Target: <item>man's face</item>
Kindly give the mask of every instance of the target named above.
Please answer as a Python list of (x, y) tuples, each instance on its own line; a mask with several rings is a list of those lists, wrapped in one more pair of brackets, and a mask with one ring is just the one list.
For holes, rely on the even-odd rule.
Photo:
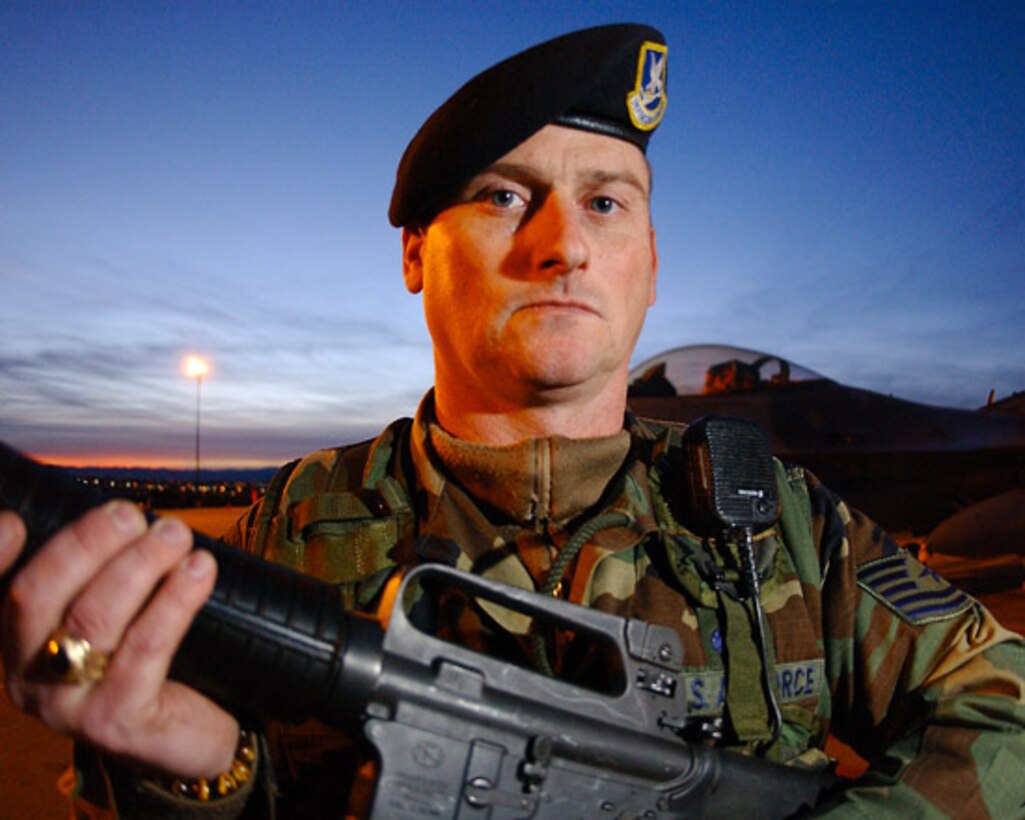
[(447, 400), (520, 408), (620, 391), (625, 399), (628, 362), (648, 308), (654, 302), (657, 261), (649, 211), (650, 173), (644, 157), (636, 147), (619, 139), (557, 126), (547, 126), (469, 181), (453, 204), (438, 214), (425, 230), (403, 232), (405, 282), (410, 292), (423, 292), (426, 319), (434, 342), (437, 392)]

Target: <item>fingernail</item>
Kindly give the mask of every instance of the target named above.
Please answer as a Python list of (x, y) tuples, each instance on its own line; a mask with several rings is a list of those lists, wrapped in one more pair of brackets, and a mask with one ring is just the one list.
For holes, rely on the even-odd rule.
[(183, 563), (183, 568), (186, 573), (195, 578), (201, 578), (206, 576), (214, 569), (214, 562), (212, 557), (206, 552), (198, 550), (188, 555)]
[(115, 524), (119, 529), (125, 532), (133, 532), (141, 529), (140, 523), (143, 519), (141, 513), (135, 505), (129, 502), (121, 500), (116, 500), (108, 504), (107, 510)]
[(190, 538), (191, 534), (187, 526), (179, 519), (172, 517), (159, 518), (153, 526), (153, 531), (161, 537), (165, 542), (176, 545), (184, 543)]

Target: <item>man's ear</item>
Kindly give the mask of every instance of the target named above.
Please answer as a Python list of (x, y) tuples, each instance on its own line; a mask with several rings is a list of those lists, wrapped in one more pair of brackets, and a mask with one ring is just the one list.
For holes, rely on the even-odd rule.
[(406, 287), (409, 292), (414, 294), (421, 293), (423, 286), (423, 270), (422, 253), (424, 238), (424, 230), (417, 228), (403, 227), (402, 234), (403, 264), (403, 274)]

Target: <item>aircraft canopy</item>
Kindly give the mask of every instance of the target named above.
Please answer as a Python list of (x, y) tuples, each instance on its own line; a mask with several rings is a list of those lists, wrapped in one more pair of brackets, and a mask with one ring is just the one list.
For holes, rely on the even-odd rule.
[(768, 387), (777, 387), (792, 383), (826, 379), (810, 369), (795, 365), (780, 357), (753, 350), (725, 345), (685, 345), (662, 353), (641, 362), (629, 372), (629, 396), (707, 395), (745, 391)]

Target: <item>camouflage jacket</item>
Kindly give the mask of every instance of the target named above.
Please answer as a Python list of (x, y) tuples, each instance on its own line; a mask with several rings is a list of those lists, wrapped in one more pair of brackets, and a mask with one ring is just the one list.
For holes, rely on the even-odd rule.
[[(415, 419), (395, 422), (373, 442), (315, 453), (279, 472), (263, 502), (250, 511), (230, 538), (244, 549), (339, 585), (353, 609), (373, 609), (388, 576), (421, 561), (440, 561), (526, 588), (549, 587), (575, 603), (675, 628), (683, 644), (685, 667), (680, 677), (696, 727), (722, 727), (728, 745), (783, 762), (821, 759), (830, 733), (848, 744), (872, 766), (821, 813), (833, 817), (1025, 817), (1025, 640), (998, 625), (982, 606), (926, 569), (864, 516), (850, 509), (805, 470), (776, 464), (782, 511), (778, 524), (758, 538), (759, 572), (768, 631), (767, 652), (759, 653), (747, 604), (730, 594), (738, 580), (736, 546), (701, 539), (686, 527), (679, 506), (680, 428), (628, 418), (624, 435), (585, 446), (599, 454), (593, 458), (563, 439), (528, 442), (503, 454), (492, 448), (467, 454), (430, 423), (428, 401)], [(355, 769), (355, 750), (345, 738), (319, 725), (268, 726), (270, 790), (280, 795), (281, 816), (341, 815), (349, 790), (365, 795), (365, 783), (338, 777)], [(509, 656), (526, 655), (525, 625), (518, 617), (482, 609), (456, 597), (438, 607), (437, 630), (463, 643)], [(567, 639), (549, 646), (553, 665), (564, 678), (601, 676), (601, 658)], [(590, 535), (564, 575), (550, 579), (553, 557), (585, 526)], [(784, 723), (775, 740), (761, 682), (764, 661)], [(523, 486), (507, 492), (500, 477)]]

